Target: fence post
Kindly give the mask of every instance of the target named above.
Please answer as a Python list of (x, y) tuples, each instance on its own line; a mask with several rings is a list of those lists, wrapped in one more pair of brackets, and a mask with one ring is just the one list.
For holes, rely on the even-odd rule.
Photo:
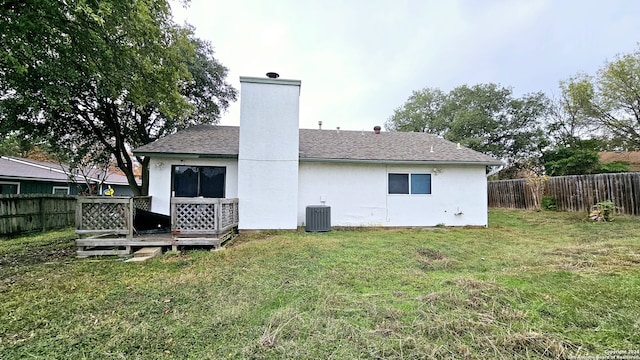
[(45, 232), (47, 229), (46, 225), (46, 221), (44, 205), (44, 197), (40, 197), (39, 200), (39, 205), (40, 209), (39, 210), (41, 222), (42, 232)]

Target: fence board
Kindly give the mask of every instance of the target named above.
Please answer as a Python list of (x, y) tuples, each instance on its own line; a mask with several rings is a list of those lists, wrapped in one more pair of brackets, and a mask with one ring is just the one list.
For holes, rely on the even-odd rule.
[(0, 195), (0, 236), (12, 236), (24, 233), (62, 228), (73, 226), (75, 217), (75, 209), (76, 197), (67, 195), (18, 194), (20, 195)]
[[(617, 212), (634, 215), (640, 215), (640, 171), (631, 173), (626, 173), (566, 176), (550, 178), (545, 184), (544, 195), (555, 198), (558, 210), (565, 211), (589, 211), (592, 205), (602, 201), (610, 200), (618, 207)], [(500, 208), (514, 208), (529, 209), (533, 207), (534, 201), (525, 179), (490, 181), (488, 185), (488, 201), (489, 207)]]

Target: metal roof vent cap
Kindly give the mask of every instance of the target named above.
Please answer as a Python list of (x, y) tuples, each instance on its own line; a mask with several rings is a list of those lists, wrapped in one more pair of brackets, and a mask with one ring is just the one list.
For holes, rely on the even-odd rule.
[(266, 73), (266, 75), (268, 78), (274, 79), (279, 78), (280, 75), (278, 73), (274, 72), (270, 72)]
[(376, 134), (380, 134), (381, 128), (381, 127), (376, 125), (374, 128), (374, 133)]

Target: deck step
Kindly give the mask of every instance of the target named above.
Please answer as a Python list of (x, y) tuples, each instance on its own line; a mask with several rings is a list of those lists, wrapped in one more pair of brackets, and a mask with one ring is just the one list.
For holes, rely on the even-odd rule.
[(144, 247), (134, 252), (134, 258), (139, 257), (147, 257), (152, 258), (158, 255), (162, 254), (162, 248), (160, 247)]
[(148, 256), (144, 256), (142, 257), (134, 257), (126, 260), (123, 262), (143, 262), (148, 260), (152, 258), (153, 257)]

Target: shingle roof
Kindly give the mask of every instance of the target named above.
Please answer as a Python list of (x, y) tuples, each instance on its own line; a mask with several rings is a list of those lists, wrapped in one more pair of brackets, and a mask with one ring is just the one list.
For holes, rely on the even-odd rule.
[[(15, 157), (8, 157), (4, 156), (0, 158), (0, 178), (5, 179), (23, 180), (46, 181), (68, 183), (68, 176), (66, 172), (66, 167), (58, 163), (54, 163)], [(127, 178), (119, 174), (109, 173), (104, 182), (105, 184), (118, 185), (128, 185)], [(77, 177), (76, 181), (84, 182), (83, 177)], [(99, 177), (96, 173), (95, 177)]]
[[(312, 129), (299, 129), (299, 155), (301, 160), (393, 162), (464, 163), (489, 165), (499, 165), (500, 161), (486, 155), (464, 147), (458, 148), (457, 144), (427, 133), (383, 132), (376, 134), (372, 131), (322, 130)], [(226, 126), (198, 125), (168, 136), (134, 150), (135, 154), (152, 156), (156, 155), (179, 155), (209, 157), (226, 157), (237, 158), (239, 146), (239, 127)]]

